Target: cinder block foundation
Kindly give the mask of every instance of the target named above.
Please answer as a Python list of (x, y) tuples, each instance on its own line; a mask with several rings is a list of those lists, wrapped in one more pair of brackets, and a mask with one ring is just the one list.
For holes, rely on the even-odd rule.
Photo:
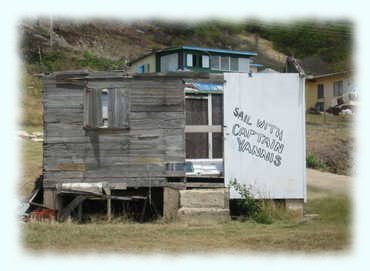
[(191, 223), (224, 223), (230, 220), (230, 214), (229, 209), (213, 208), (191, 208), (183, 207), (178, 210), (177, 215), (177, 220), (182, 222)]
[(171, 221), (175, 220), (177, 216), (177, 212), (180, 207), (180, 197), (179, 190), (174, 188), (168, 187), (164, 187), (163, 194), (163, 216), (166, 221)]
[(188, 208), (210, 208), (229, 209), (229, 192), (227, 188), (217, 188), (213, 189), (198, 189), (184, 190), (180, 191), (180, 206)]
[(303, 217), (304, 200), (302, 199), (286, 199), (285, 202), (285, 207), (290, 215), (290, 216), (295, 217)]
[(194, 222), (199, 223), (221, 223), (230, 220), (229, 203), (229, 190), (226, 188), (218, 188), (214, 189), (197, 189), (185, 190), (179, 191), (180, 207), (177, 212), (177, 220), (190, 223)]

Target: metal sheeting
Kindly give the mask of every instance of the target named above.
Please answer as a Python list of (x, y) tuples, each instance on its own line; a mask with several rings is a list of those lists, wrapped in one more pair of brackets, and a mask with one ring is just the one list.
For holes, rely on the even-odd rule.
[(222, 93), (223, 91), (223, 84), (222, 84), (203, 82), (185, 81), (185, 92), (191, 92), (210, 93)]
[(223, 173), (223, 159), (186, 159), (186, 167), (185, 165), (186, 172), (186, 176), (190, 177), (199, 176), (221, 176)]
[(63, 191), (77, 192), (81, 192), (97, 194), (103, 194), (103, 190), (104, 184), (100, 182), (101, 183), (62, 183), (59, 188)]

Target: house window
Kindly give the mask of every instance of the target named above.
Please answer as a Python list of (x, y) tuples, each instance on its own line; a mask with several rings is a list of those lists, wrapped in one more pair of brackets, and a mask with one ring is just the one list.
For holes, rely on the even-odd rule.
[(202, 67), (205, 68), (209, 68), (210, 66), (210, 59), (208, 55), (202, 55)]
[(144, 65), (140, 65), (137, 69), (137, 73), (144, 73), (145, 71), (145, 65), (143, 64)]
[(211, 69), (214, 70), (220, 70), (220, 56), (211, 56), (210, 63), (211, 61)]
[(239, 63), (238, 58), (232, 57), (230, 59), (230, 70), (233, 71), (237, 72), (239, 69), (238, 70)]
[(86, 88), (84, 94), (84, 128), (128, 128), (129, 100), (128, 89), (116, 88), (94, 89), (90, 88)]
[(186, 66), (191, 67), (193, 66), (193, 55), (191, 54), (186, 54)]
[(324, 85), (322, 84), (318, 84), (317, 87), (317, 98), (319, 99), (324, 98)]
[(250, 60), (247, 58), (239, 58), (239, 64), (238, 71), (241, 72), (246, 72), (246, 73), (250, 72)]
[(230, 69), (230, 58), (226, 56), (222, 56), (221, 59), (221, 70), (224, 71), (229, 71)]
[(186, 54), (186, 66), (190, 67), (205, 68), (209, 68), (209, 56), (205, 55), (191, 54)]
[(169, 72), (178, 70), (178, 54), (176, 53), (172, 53), (174, 54), (165, 55), (160, 57), (160, 72)]
[(186, 99), (185, 103), (186, 109), (186, 125), (185, 130), (186, 136), (186, 158), (191, 159), (204, 159), (223, 158), (223, 137), (222, 133), (223, 117), (223, 102), (222, 95), (218, 94), (186, 94)]
[(339, 81), (335, 81), (333, 87), (333, 96), (335, 97), (342, 96), (343, 94), (343, 81), (341, 80)]

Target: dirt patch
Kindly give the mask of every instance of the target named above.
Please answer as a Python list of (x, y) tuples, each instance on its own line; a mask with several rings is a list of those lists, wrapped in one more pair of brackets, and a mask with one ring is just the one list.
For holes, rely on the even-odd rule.
[(326, 192), (330, 192), (338, 194), (350, 194), (352, 190), (352, 185), (353, 181), (351, 176), (339, 175), (326, 172), (322, 172), (317, 170), (307, 169), (307, 184), (316, 190), (323, 190)]

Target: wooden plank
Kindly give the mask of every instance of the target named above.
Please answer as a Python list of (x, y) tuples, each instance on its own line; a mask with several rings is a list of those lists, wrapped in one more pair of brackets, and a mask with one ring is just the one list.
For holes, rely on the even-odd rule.
[(217, 126), (199, 125), (187, 125), (185, 128), (185, 133), (193, 133), (210, 132), (222, 132), (222, 128), (221, 126)]
[(224, 188), (226, 184), (222, 183), (217, 183), (203, 182), (188, 182), (184, 183), (178, 182), (180, 183), (174, 182), (170, 183), (168, 183), (167, 186), (170, 187), (180, 189), (193, 188)]
[[(45, 122), (44, 159), (45, 185), (52, 186), (60, 182), (84, 182), (97, 181), (118, 182), (133, 187), (147, 186), (150, 178), (153, 186), (162, 186), (166, 181), (165, 163), (172, 161), (182, 162), (185, 158), (185, 142), (184, 129), (185, 125), (183, 79), (161, 77), (159, 81), (157, 77), (141, 79), (130, 79), (116, 73), (90, 73), (87, 79), (85, 75), (71, 73), (72, 76), (59, 74), (58, 83), (48, 78), (44, 94)], [(83, 89), (75, 89), (73, 86), (77, 80), (79, 84), (86, 84), (87, 88), (100, 90), (104, 88), (120, 88), (125, 99), (120, 102), (116, 99), (119, 104), (124, 104), (127, 95), (130, 100), (128, 104), (133, 104), (129, 111), (127, 122), (131, 126), (127, 130), (91, 129), (84, 129), (83, 125), (90, 119), (89, 123), (100, 123), (87, 109), (89, 103), (95, 107), (95, 112), (100, 109), (98, 93), (88, 102)], [(143, 169), (150, 164), (150, 174)], [(118, 122), (126, 123), (125, 119)]]
[(50, 178), (45, 178), (43, 183), (45, 188), (50, 189), (55, 189), (56, 185), (60, 183), (67, 182), (79, 182), (83, 181), (90, 182), (101, 182), (102, 180), (108, 183), (113, 182), (117, 183), (117, 180), (122, 180), (122, 182), (127, 183), (127, 188), (150, 187), (163, 187), (167, 185), (167, 181), (165, 177), (159, 178), (151, 178), (149, 184), (149, 178), (139, 178), (141, 179), (133, 178), (112, 178), (106, 177), (104, 178), (97, 178), (93, 179), (91, 178), (87, 179), (79, 178), (74, 179), (68, 178), (62, 178), (54, 179), (56, 178), (48, 179)]
[(68, 171), (86, 171), (86, 165), (81, 163), (61, 163), (57, 165), (57, 167), (59, 170)]

